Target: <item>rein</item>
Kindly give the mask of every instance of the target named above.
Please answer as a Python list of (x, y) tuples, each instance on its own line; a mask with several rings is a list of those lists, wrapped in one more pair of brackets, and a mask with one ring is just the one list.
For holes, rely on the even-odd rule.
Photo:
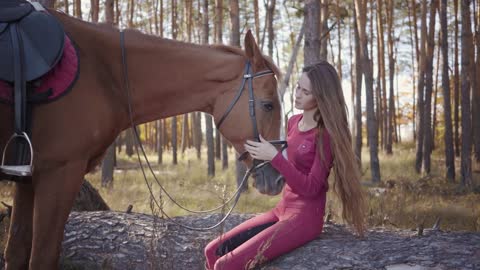
[[(143, 177), (147, 186), (152, 199), (163, 215), (174, 224), (187, 229), (197, 231), (207, 231), (218, 227), (227, 219), (237, 204), (241, 194), (241, 190), (245, 182), (252, 172), (266, 165), (270, 161), (265, 161), (255, 165), (248, 169), (233, 195), (224, 203), (212, 209), (206, 210), (192, 210), (185, 207), (180, 204), (171, 196), (160, 182), (154, 172), (148, 159), (137, 130), (134, 123), (133, 117), (132, 100), (130, 90), (130, 85), (128, 75), (128, 69), (126, 57), (125, 40), (125, 33), (122, 29), (120, 32), (120, 40), (125, 90), (127, 94), (128, 109), (130, 124), (134, 134), (136, 155), (142, 171)], [(149, 170), (160, 188), (172, 202), (180, 208), (188, 212), (197, 214), (208, 213), (224, 208), (227, 205), (235, 198), (233, 204), (223, 218), (215, 224), (208, 227), (195, 227), (184, 225), (172, 219), (163, 209), (158, 201), (153, 194), (152, 187), (148, 181), (143, 162), (142, 162), (138, 148), (140, 148), (144, 159)], [(232, 109), (242, 94), (246, 81), (249, 80), (249, 109), (252, 120), (255, 138), (259, 141), (258, 133), (255, 116), (252, 80), (257, 77), (273, 74), (270, 70), (260, 72), (253, 75), (249, 73), (250, 69), (250, 62), (247, 62), (241, 86), (235, 98), (217, 125), (218, 128)], [(286, 141), (270, 141), (274, 144), (283, 144), (282, 152), (286, 145)], [(240, 158), (244, 159), (249, 152), (245, 152), (241, 154)]]

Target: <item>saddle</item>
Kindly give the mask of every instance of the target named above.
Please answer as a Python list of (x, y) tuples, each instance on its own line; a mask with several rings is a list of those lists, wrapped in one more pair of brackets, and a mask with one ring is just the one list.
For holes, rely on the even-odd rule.
[[(0, 171), (6, 174), (17, 176), (31, 176), (33, 156), (31, 141), (28, 136), (28, 114), (32, 112), (27, 106), (27, 95), (33, 82), (52, 70), (61, 58), (63, 50), (65, 34), (62, 26), (54, 17), (47, 13), (43, 7), (37, 2), (32, 3), (24, 0), (1, 0), (0, 5), (0, 60), (0, 79), (14, 86), (14, 133), (8, 142), (3, 152)], [(12, 141), (16, 146), (16, 165), (5, 165), (5, 152)], [(30, 150), (30, 165), (24, 165), (28, 156)]]

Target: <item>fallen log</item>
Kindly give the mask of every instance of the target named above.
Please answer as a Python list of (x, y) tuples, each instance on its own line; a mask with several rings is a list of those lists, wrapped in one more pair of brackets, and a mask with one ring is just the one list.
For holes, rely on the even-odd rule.
[[(186, 230), (163, 219), (143, 214), (106, 211), (102, 212), (72, 212), (66, 227), (61, 260), (62, 269), (203, 269), (204, 260), (203, 249), (208, 242), (220, 234), (220, 230), (203, 232)], [(299, 269), (387, 269), (391, 270), (410, 269), (480, 269), (480, 234), (468, 232), (446, 232), (436, 229), (424, 229), (422, 237), (414, 230), (375, 228), (369, 229), (365, 238), (361, 239), (355, 236), (343, 225), (327, 223), (324, 228), (324, 233), (315, 240), (281, 257), (266, 265), (261, 269)], [(173, 220), (192, 226), (204, 227), (212, 224), (221, 218), (220, 214), (177, 217)], [(227, 230), (252, 216), (245, 214), (233, 214), (226, 222), (223, 229)]]

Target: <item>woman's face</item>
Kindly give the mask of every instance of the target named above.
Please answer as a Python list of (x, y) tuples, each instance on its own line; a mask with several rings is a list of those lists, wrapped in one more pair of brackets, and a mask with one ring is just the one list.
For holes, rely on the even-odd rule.
[(306, 111), (314, 109), (318, 106), (316, 100), (311, 91), (311, 84), (309, 79), (306, 73), (302, 73), (302, 74), (297, 84), (295, 91), (295, 108), (297, 109)]

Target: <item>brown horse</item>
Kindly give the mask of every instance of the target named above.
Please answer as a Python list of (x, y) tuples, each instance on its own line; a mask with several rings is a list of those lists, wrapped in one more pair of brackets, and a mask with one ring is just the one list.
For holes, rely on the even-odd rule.
[[(61, 22), (65, 30), (78, 47), (80, 59), (80, 72), (78, 81), (71, 92), (55, 102), (36, 106), (33, 111), (32, 139), (34, 148), (34, 175), (23, 184), (17, 182), (10, 230), (5, 255), (7, 269), (58, 269), (58, 262), (65, 225), (75, 197), (82, 183), (84, 175), (100, 163), (107, 148), (121, 131), (130, 127), (127, 97), (124, 82), (119, 30), (108, 26), (88, 23), (54, 11), (48, 11)], [(211, 114), (217, 122), (227, 109), (240, 86), (246, 61), (250, 60), (254, 72), (269, 70), (278, 71), (274, 64), (263, 56), (249, 31), (245, 38), (245, 51), (227, 46), (204, 46), (173, 41), (148, 35), (129, 29), (125, 34), (125, 39), (134, 122), (137, 124), (194, 111), (200, 111)], [(278, 139), (280, 128), (280, 106), (275, 75), (256, 78), (253, 82), (256, 117), (259, 133), (267, 139)], [(245, 139), (252, 139), (253, 129), (248, 110), (248, 96), (245, 91), (220, 128), (221, 133), (231, 142), (236, 150), (242, 152)], [(263, 193), (278, 194), (282, 187), (275, 181), (279, 179), (278, 172), (266, 166), (255, 176), (256, 186)], [(13, 111), (11, 106), (0, 104), (0, 147), (4, 147), (8, 138), (12, 133)], [(247, 166), (253, 165), (250, 157), (245, 160)], [(0, 175), (0, 179), (6, 179), (6, 175)]]

